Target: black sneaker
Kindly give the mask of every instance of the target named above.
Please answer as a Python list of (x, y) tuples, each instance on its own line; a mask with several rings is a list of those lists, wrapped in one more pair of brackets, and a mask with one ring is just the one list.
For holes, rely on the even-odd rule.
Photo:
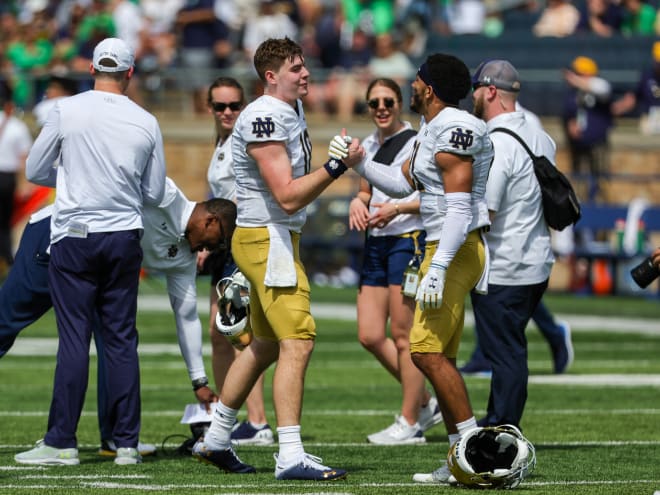
[(209, 450), (202, 439), (194, 445), (192, 455), (201, 461), (218, 467), (220, 470), (231, 473), (244, 474), (254, 473), (257, 471), (253, 466), (243, 463), (235, 453), (231, 447), (225, 450)]

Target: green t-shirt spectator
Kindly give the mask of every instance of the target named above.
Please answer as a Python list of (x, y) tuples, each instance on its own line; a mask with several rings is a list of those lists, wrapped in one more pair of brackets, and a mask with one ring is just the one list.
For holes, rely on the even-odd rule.
[(656, 12), (655, 8), (648, 4), (640, 1), (639, 11), (635, 13), (629, 10), (625, 10), (624, 19), (621, 28), (622, 33), (626, 35), (654, 35), (655, 31), (654, 27), (656, 16)]
[[(377, 35), (391, 31), (393, 29), (395, 18), (393, 0), (373, 0), (369, 1), (351, 0), (342, 0), (342, 6), (345, 17), (348, 23), (355, 29), (359, 28), (369, 34)], [(372, 32), (369, 32), (369, 28), (363, 24), (367, 23), (371, 25)]]
[(114, 22), (111, 14), (102, 12), (85, 16), (85, 17), (80, 24), (76, 33), (76, 43), (79, 45), (83, 44), (93, 39), (101, 39), (109, 37), (114, 37), (116, 33)]
[(30, 43), (23, 41), (17, 41), (12, 43), (8, 46), (6, 56), (15, 70), (13, 98), (15, 104), (22, 108), (28, 104), (32, 96), (32, 88), (29, 82), (29, 74), (34, 75), (40, 71), (43, 72), (48, 68), (53, 56), (53, 45), (51, 41), (47, 39), (42, 38)]

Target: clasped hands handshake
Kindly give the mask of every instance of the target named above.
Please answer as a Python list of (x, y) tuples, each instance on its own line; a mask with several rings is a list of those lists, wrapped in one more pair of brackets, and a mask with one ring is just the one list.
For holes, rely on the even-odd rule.
[(346, 135), (346, 130), (343, 128), (341, 134), (333, 137), (329, 143), (328, 154), (330, 158), (342, 161), (349, 168), (359, 163), (364, 158), (365, 154), (364, 148), (360, 144), (359, 139), (354, 139)]

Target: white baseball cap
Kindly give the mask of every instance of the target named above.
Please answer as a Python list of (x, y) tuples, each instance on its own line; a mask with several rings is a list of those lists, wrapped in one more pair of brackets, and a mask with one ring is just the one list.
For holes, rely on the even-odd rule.
[[(134, 63), (134, 55), (133, 51), (126, 42), (118, 38), (107, 38), (96, 45), (93, 54), (93, 66), (95, 70), (102, 72), (117, 72), (130, 70)], [(104, 59), (109, 59), (115, 62), (117, 66), (109, 66), (101, 65), (100, 61)]]

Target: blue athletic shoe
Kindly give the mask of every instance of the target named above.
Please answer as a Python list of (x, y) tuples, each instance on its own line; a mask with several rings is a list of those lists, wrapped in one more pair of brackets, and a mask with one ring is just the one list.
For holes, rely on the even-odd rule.
[(485, 361), (470, 361), (460, 368), (458, 369), (462, 374), (469, 375), (473, 375), (486, 378), (490, 378), (492, 375), (492, 371), (490, 363), (484, 360)]
[(273, 454), (276, 461), (275, 476), (277, 480), (300, 480), (327, 481), (343, 479), (347, 476), (347, 471), (341, 469), (337, 469), (322, 465), (322, 459), (305, 453), (297, 462), (288, 466), (283, 466), (279, 463), (277, 454)]
[(257, 428), (248, 421), (243, 421), (240, 425), (232, 430), (231, 437), (232, 444), (237, 446), (250, 445), (258, 445), (262, 446), (267, 445), (272, 445), (274, 441), (273, 433), (271, 427), (267, 424)]
[(563, 334), (563, 339), (555, 344), (551, 346), (553, 356), (554, 368), (554, 374), (560, 374), (566, 372), (573, 362), (574, 356), (574, 351), (571, 336), (571, 330), (569, 324), (564, 321), (556, 322)]
[(243, 463), (235, 453), (231, 447), (224, 450), (212, 450), (207, 447), (201, 439), (193, 446), (192, 455), (201, 461), (216, 466), (221, 470), (230, 473), (245, 474), (254, 473), (257, 471), (253, 466)]

